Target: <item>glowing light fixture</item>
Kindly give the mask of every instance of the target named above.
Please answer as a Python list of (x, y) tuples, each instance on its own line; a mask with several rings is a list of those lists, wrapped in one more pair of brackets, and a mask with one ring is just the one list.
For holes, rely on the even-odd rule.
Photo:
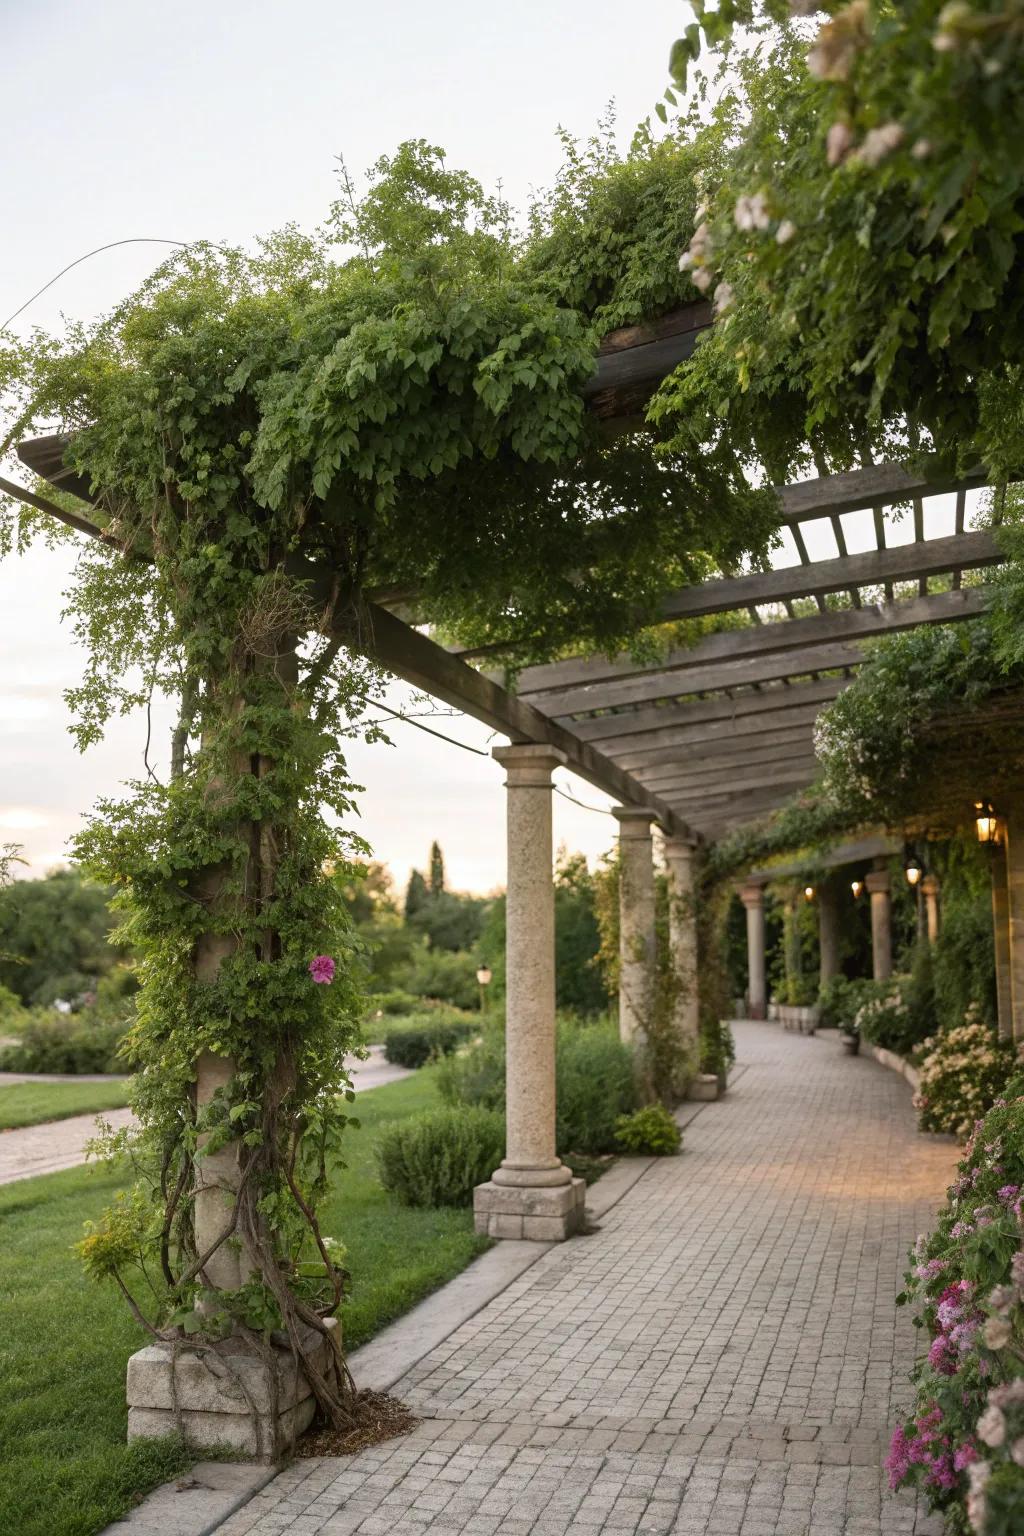
[(992, 846), (998, 842), (998, 818), (995, 811), (988, 800), (975, 803), (977, 837), (981, 845)]
[(477, 970), (476, 977), (478, 984), (482, 987), (489, 985), (492, 979), (492, 972), (490, 968), (485, 965), (481, 965)]
[(912, 887), (916, 887), (922, 878), (923, 870), (921, 862), (914, 853), (910, 853), (905, 863), (904, 870), (908, 882)]
[(856, 877), (851, 883), (851, 890), (855, 900), (859, 899), (864, 889), (864, 881)]
[(812, 902), (815, 894), (814, 887), (811, 885), (807, 885), (804, 890), (804, 897), (807, 902)]

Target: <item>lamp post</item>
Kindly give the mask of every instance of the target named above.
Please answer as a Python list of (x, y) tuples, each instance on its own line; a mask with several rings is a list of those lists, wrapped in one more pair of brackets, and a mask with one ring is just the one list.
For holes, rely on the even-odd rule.
[(476, 977), (479, 987), (480, 998), (479, 1005), (481, 1015), (483, 1015), (485, 1008), (485, 1001), (486, 989), (492, 979), (492, 971), (486, 964), (482, 964), (476, 971)]

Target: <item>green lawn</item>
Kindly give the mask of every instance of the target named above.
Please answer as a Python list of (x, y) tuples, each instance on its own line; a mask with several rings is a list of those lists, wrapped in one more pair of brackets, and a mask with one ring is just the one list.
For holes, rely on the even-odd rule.
[[(0, 1530), (21, 1536), (92, 1536), (188, 1460), (172, 1442), (126, 1444), (124, 1385), (126, 1359), (144, 1341), (113, 1290), (85, 1281), (71, 1248), (86, 1217), (96, 1212), (123, 1182), (100, 1169), (84, 1168), (24, 1181), (0, 1189)], [(415, 1211), (399, 1206), (376, 1182), (372, 1157), (373, 1132), (384, 1122), (414, 1114), (438, 1102), (432, 1071), (428, 1069), (414, 1077), (365, 1093), (357, 1102), (362, 1129), (351, 1134), (348, 1162), (324, 1211), (324, 1231), (348, 1244), (354, 1294), (342, 1310), (347, 1347), (356, 1346), (464, 1267), (486, 1244), (474, 1235), (470, 1211)]]
[(29, 1083), (0, 1086), (0, 1131), (37, 1124), (90, 1112), (100, 1112), (125, 1106), (128, 1102), (129, 1086), (127, 1082), (72, 1082), (63, 1083)]

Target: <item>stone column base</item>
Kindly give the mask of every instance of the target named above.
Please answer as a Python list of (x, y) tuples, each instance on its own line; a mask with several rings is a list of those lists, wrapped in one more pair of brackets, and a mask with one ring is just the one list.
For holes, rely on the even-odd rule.
[[(250, 1459), (276, 1460), (270, 1369), (241, 1339), (223, 1340), (215, 1354), (190, 1350), (187, 1340), (178, 1346), (176, 1358), (171, 1345), (160, 1343), (143, 1348), (130, 1357), (127, 1371), (128, 1439), (153, 1438), (181, 1431), (189, 1448), (202, 1451), (221, 1446)], [(297, 1369), (289, 1347), (274, 1345), (277, 1382), (277, 1439), (284, 1448), (311, 1424), (317, 1405), (306, 1377)], [(332, 1344), (322, 1339), (316, 1349), (316, 1363), (322, 1372), (328, 1369)], [(326, 1321), (337, 1339), (337, 1318)], [(310, 1343), (316, 1337), (310, 1329)]]
[(560, 1242), (583, 1229), (586, 1188), (584, 1180), (574, 1177), (570, 1183), (552, 1187), (518, 1187), (498, 1185), (490, 1181), (474, 1189), (474, 1211), (476, 1232), (494, 1238)]
[(687, 1100), (707, 1102), (717, 1100), (721, 1087), (717, 1074), (697, 1074), (691, 1081), (688, 1087), (686, 1096)]

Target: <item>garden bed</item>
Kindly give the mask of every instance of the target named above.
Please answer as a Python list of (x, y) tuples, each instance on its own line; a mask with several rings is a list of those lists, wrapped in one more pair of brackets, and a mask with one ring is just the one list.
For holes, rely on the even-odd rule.
[[(22, 1536), (92, 1536), (192, 1459), (172, 1441), (126, 1443), (125, 1369), (128, 1357), (144, 1341), (114, 1289), (87, 1282), (70, 1247), (81, 1234), (82, 1222), (100, 1209), (126, 1180), (103, 1169), (84, 1168), (20, 1182), (0, 1190), (0, 1296), (3, 1300), (4, 1334), (0, 1346), (3, 1388), (0, 1398), (0, 1501), (3, 1528)], [(381, 1189), (374, 1166), (373, 1142), (382, 1126), (438, 1105), (434, 1072), (429, 1070), (358, 1096), (356, 1111), (363, 1127), (350, 1135), (344, 1169), (323, 1205), (322, 1230), (346, 1242), (353, 1292), (343, 1309), (346, 1346), (355, 1348), (464, 1268), (486, 1244), (473, 1233), (472, 1211), (407, 1209)]]

